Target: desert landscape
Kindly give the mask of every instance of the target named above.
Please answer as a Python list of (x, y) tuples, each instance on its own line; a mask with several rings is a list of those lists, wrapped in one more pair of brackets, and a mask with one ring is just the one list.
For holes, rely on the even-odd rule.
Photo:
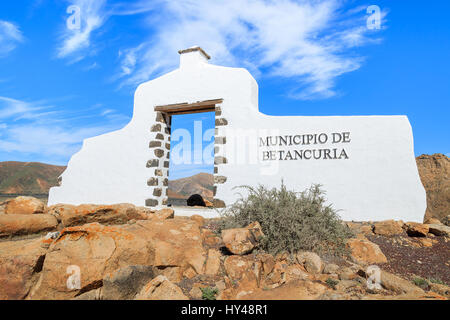
[[(0, 299), (60, 299), (99, 300), (103, 299), (172, 300), (241, 300), (248, 299), (261, 300), (284, 299), (357, 300), (402, 299), (447, 300), (450, 296), (450, 229), (449, 222), (450, 195), (449, 178), (450, 158), (440, 154), (418, 156), (417, 161), (422, 180), (427, 192), (428, 207), (423, 224), (404, 221), (359, 222), (349, 221), (329, 224), (345, 233), (342, 244), (345, 254), (338, 254), (332, 250), (299, 250), (274, 253), (271, 248), (271, 234), (265, 221), (252, 221), (247, 224), (232, 228), (220, 219), (205, 219), (199, 215), (188, 217), (178, 216), (175, 207), (158, 210), (126, 204), (73, 206), (63, 204), (47, 207), (45, 202), (29, 195), (44, 195), (50, 186), (55, 184), (64, 168), (32, 163), (0, 163), (1, 193), (9, 198), (0, 205)], [(179, 199), (197, 192), (208, 198), (211, 182), (209, 174), (199, 174), (193, 177), (177, 180), (169, 184), (172, 194)]]

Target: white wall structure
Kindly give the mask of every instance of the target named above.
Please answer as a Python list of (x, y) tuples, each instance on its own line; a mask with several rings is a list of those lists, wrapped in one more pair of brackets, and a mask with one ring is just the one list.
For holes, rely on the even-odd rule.
[(185, 103), (190, 104), (205, 101), (213, 101), (216, 113), (215, 196), (217, 203), (231, 204), (237, 199), (241, 191), (232, 188), (242, 185), (280, 187), (282, 178), (289, 189), (302, 191), (314, 184), (321, 184), (334, 208), (341, 210), (340, 215), (344, 220), (365, 221), (375, 221), (393, 219), (422, 222), (426, 207), (426, 195), (419, 176), (414, 154), (412, 128), (406, 116), (327, 116), (323, 117), (289, 116), (270, 116), (260, 113), (258, 107), (258, 84), (246, 69), (217, 66), (209, 64), (207, 54), (198, 47), (181, 51), (179, 68), (158, 78), (142, 84), (136, 89), (133, 118), (123, 129), (85, 140), (81, 150), (71, 158), (66, 170), (62, 175), (61, 185), (50, 189), (49, 205), (60, 203), (79, 205), (83, 203), (104, 204), (131, 203), (140, 206), (164, 206), (166, 202), (167, 178), (170, 144), (170, 114), (155, 111), (155, 106), (167, 106)]

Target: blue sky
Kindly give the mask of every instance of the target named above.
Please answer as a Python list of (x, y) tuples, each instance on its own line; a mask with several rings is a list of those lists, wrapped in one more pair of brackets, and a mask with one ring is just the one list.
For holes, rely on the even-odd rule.
[[(276, 1), (248, 0), (244, 6), (242, 0), (192, 1), (152, 0), (121, 1), (103, 0), (16, 0), (0, 2), (0, 161), (35, 161), (65, 165), (72, 154), (79, 150), (83, 139), (121, 128), (130, 120), (133, 106), (133, 93), (138, 84), (156, 77), (177, 67), (179, 60), (177, 50), (197, 45), (202, 46), (212, 57), (211, 63), (229, 66), (246, 67), (258, 81), (260, 89), (260, 111), (273, 115), (408, 115), (414, 131), (416, 154), (450, 153), (448, 122), (450, 118), (450, 1), (382, 1), (322, 0), (308, 1), (280, 0)], [(381, 10), (381, 29), (367, 29), (367, 7), (377, 5)], [(201, 171), (211, 171), (211, 166), (197, 165), (189, 167), (171, 167), (171, 177), (179, 177)], [(192, 130), (194, 118), (188, 116), (176, 120), (173, 126)], [(76, 12), (68, 9), (73, 5), (80, 9), (79, 28), (74, 28), (78, 19), (71, 19)], [(213, 127), (213, 117), (204, 114), (203, 128)]]

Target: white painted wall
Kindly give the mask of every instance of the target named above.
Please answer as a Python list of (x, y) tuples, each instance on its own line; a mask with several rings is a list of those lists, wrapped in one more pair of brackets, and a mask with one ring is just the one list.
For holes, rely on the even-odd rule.
[[(72, 157), (62, 177), (62, 185), (50, 189), (49, 205), (60, 203), (75, 204), (89, 203), (102, 204), (129, 203), (142, 206), (151, 195), (151, 190), (146, 181), (152, 176), (153, 170), (146, 167), (147, 161), (155, 157), (148, 146), (155, 134), (149, 131), (156, 117), (153, 106), (223, 98), (222, 116), (228, 120), (229, 126), (219, 128), (219, 136), (227, 136), (227, 144), (219, 150), (231, 163), (219, 165), (218, 175), (227, 176), (227, 183), (218, 185), (216, 198), (232, 203), (237, 196), (234, 186), (263, 184), (273, 187), (280, 186), (282, 178), (289, 188), (302, 191), (313, 183), (323, 184), (329, 200), (340, 212), (342, 219), (357, 221), (395, 219), (422, 222), (426, 207), (426, 195), (420, 180), (414, 156), (412, 129), (406, 116), (390, 116), (338, 117), (268, 116), (258, 112), (258, 85), (247, 70), (240, 68), (227, 68), (209, 64), (199, 51), (181, 54), (180, 68), (163, 76), (140, 85), (136, 91), (133, 118), (127, 126), (120, 130), (85, 140), (82, 149)], [(267, 130), (267, 135), (290, 135), (316, 133), (350, 132), (351, 142), (344, 145), (350, 159), (344, 160), (308, 160), (263, 162), (255, 163), (233, 161), (237, 156), (256, 150), (256, 155), (261, 158), (263, 149), (258, 147), (258, 135), (265, 136), (262, 130)], [(253, 130), (255, 134), (248, 137), (247, 142), (233, 143), (236, 133), (243, 140), (246, 136), (238, 130)], [(319, 148), (336, 147), (328, 143)], [(294, 147), (284, 147), (279, 149), (287, 150)]]

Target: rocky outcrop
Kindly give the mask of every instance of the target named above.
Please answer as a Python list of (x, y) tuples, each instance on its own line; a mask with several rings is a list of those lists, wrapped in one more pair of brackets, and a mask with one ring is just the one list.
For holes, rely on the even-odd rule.
[(47, 214), (25, 214), (21, 215), (11, 214), (4, 214), (0, 216), (0, 238), (5, 237), (26, 235), (38, 233), (42, 232), (47, 231), (55, 230), (58, 224), (57, 220), (54, 216)]
[(190, 300), (187, 296), (183, 294), (182, 290), (176, 285), (163, 276), (158, 276), (152, 280), (136, 295), (135, 299), (138, 300)]
[(58, 205), (52, 206), (48, 209), (48, 213), (54, 215), (60, 222), (61, 220), (62, 227), (68, 227), (96, 222), (103, 224), (122, 224), (126, 223), (130, 220), (144, 220), (148, 219), (148, 214), (140, 210), (133, 205), (129, 204), (119, 204), (115, 205), (82, 205), (78, 206), (66, 205)]
[(260, 224), (258, 222), (254, 222), (247, 227), (243, 228), (227, 229), (222, 231), (222, 239), (226, 247), (230, 252), (234, 254), (243, 255), (248, 253), (252, 251), (256, 246), (258, 242), (264, 235), (261, 228)]
[[(231, 300), (254, 299), (260, 300), (283, 299), (443, 299), (448, 295), (448, 286), (429, 282), (427, 288), (422, 289), (413, 283), (411, 274), (404, 264), (398, 269), (392, 262), (399, 254), (391, 249), (402, 244), (407, 246), (408, 265), (446, 261), (447, 225), (426, 225), (414, 223), (388, 222), (386, 230), (401, 228), (403, 233), (381, 235), (373, 232), (374, 226), (369, 223), (351, 223), (352, 229), (358, 231), (356, 237), (346, 242), (351, 256), (335, 257), (309, 252), (271, 254), (254, 250), (227, 250), (224, 244), (236, 242), (231, 248), (239, 248), (249, 240), (254, 247), (263, 236), (259, 223), (253, 223), (246, 228), (231, 229), (233, 236), (230, 241), (221, 238), (216, 231), (215, 220), (174, 216), (173, 208), (155, 212), (147, 209), (120, 205), (114, 207), (106, 206), (105, 213), (99, 213), (99, 221), (78, 226), (66, 227), (45, 235), (33, 235), (34, 239), (0, 241), (0, 299), (146, 300), (225, 299)], [(66, 221), (64, 215), (76, 207), (61, 206), (52, 214), (4, 215), (0, 216), (33, 218), (45, 216)], [(379, 272), (379, 287), (369, 288), (367, 281), (374, 273), (375, 269)], [(424, 252), (432, 256), (435, 247), (439, 252), (440, 259), (423, 257)], [(120, 220), (132, 218), (136, 211), (147, 219)], [(441, 281), (448, 282), (447, 274), (442, 273)], [(98, 210), (99, 207), (91, 207), (86, 211)], [(241, 238), (237, 237), (241, 232), (247, 236)], [(227, 229), (222, 233), (226, 239)]]
[(450, 158), (442, 154), (436, 154), (432, 155), (422, 155), (416, 158), (418, 168), (422, 183), (423, 184), (427, 194), (427, 210), (424, 218), (424, 222), (428, 222), (427, 220), (431, 218), (436, 218), (441, 221), (450, 213)]
[[(104, 226), (97, 223), (89, 224), (83, 226), (66, 228), (62, 230), (60, 236), (50, 245), (38, 283), (30, 295), (30, 299), (69, 299), (102, 286), (102, 281), (108, 274), (112, 274), (118, 269), (131, 265), (151, 266), (155, 268), (155, 273), (181, 273), (191, 266), (196, 273), (202, 273), (206, 254), (202, 246), (200, 232), (197, 224), (189, 220), (175, 220), (138, 221), (134, 224), (117, 226)], [(79, 270), (80, 286), (76, 288), (71, 288), (67, 286), (68, 270)]]
[(309, 273), (318, 274), (322, 273), (323, 269), (324, 269), (324, 265), (321, 259), (316, 253), (310, 252), (299, 252), (296, 257), (298, 262), (305, 267), (305, 268)]
[(399, 221), (389, 220), (385, 220), (387, 221), (383, 221), (375, 223), (373, 228), (373, 232), (376, 234), (384, 236), (391, 236), (401, 234), (404, 232), (402, 228), (403, 223)]
[(19, 214), (23, 215), (34, 214), (40, 214), (45, 212), (46, 208), (45, 204), (40, 200), (36, 198), (32, 197), (24, 196), (20, 196), (13, 199), (7, 200), (4, 204), (4, 214)]
[(0, 242), (0, 300), (13, 300), (22, 299), (26, 297), (33, 284), (38, 273), (41, 271), (45, 256), (46, 250), (42, 248), (40, 239), (26, 240), (16, 241)]
[(367, 240), (361, 239), (351, 239), (347, 241), (347, 245), (351, 252), (351, 256), (354, 261), (361, 264), (365, 265), (370, 264), (379, 264), (386, 263), (387, 259), (379, 247), (379, 246)]

